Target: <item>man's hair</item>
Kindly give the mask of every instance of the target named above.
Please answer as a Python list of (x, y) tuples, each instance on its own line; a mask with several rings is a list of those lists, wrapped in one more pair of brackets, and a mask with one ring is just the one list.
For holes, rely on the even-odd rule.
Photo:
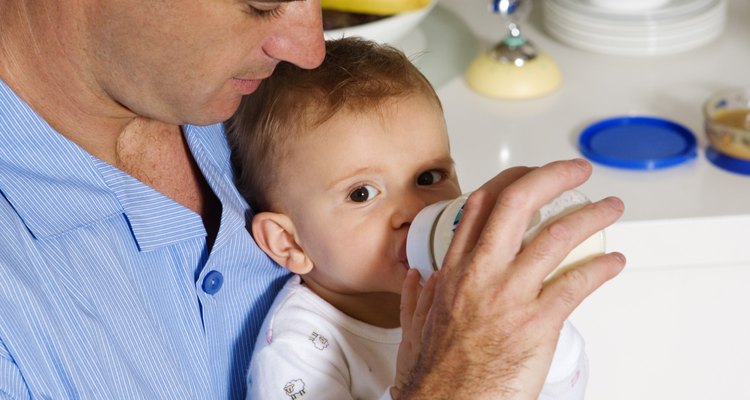
[(232, 159), (238, 188), (255, 212), (273, 210), (268, 198), (273, 185), (278, 182), (279, 164), (288, 156), (286, 143), (325, 122), (341, 110), (368, 113), (377, 112), (387, 101), (412, 95), (425, 95), (441, 108), (439, 99), (430, 83), (401, 51), (392, 47), (357, 38), (345, 38), (326, 42), (326, 57), (318, 68), (307, 70), (286, 62), (279, 63), (272, 76), (264, 80), (256, 92), (244, 97), (236, 113), (225, 125), (232, 152)]

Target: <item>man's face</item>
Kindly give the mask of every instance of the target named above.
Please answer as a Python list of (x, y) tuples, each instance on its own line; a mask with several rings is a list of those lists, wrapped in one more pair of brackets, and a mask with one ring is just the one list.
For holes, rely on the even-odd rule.
[(408, 266), (405, 254), (405, 243), (408, 229), (415, 215), (426, 205), (461, 195), (450, 153), (446, 127), (439, 107), (423, 95), (387, 100), (381, 109), (360, 113), (341, 111), (322, 125), (306, 133), (287, 147), (278, 172), (281, 177), (272, 190), (270, 200), (294, 221), (300, 244), (315, 264), (313, 270), (304, 277), (305, 281), (313, 280), (338, 298), (363, 294), (369, 299), (376, 299), (372, 293), (400, 293)]
[(288, 61), (304, 68), (313, 68), (322, 61), (324, 50), (320, 5), (318, 0), (109, 0), (93, 2), (87, 9), (87, 23), (91, 33), (87, 53), (92, 55), (93, 80), (102, 87), (106, 95), (136, 114), (171, 123), (208, 124), (225, 120), (235, 111), (242, 96), (255, 90), (262, 79), (270, 75), (279, 61)]

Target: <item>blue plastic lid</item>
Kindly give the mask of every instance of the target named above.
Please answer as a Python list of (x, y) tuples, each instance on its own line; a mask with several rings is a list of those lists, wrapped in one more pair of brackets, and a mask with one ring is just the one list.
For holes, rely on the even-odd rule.
[(736, 158), (721, 153), (709, 145), (706, 149), (706, 157), (715, 165), (725, 170), (739, 174), (750, 175), (750, 161)]
[(638, 116), (625, 116), (602, 120), (592, 124), (583, 130), (579, 138), (579, 148), (583, 155), (592, 161), (608, 166), (627, 169), (652, 170), (680, 164), (697, 156), (697, 141), (692, 132), (684, 126), (668, 120), (659, 118)]

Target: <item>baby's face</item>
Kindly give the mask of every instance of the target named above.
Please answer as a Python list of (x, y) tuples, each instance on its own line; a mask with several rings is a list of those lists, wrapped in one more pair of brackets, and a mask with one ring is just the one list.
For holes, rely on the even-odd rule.
[(346, 296), (362, 293), (399, 293), (408, 268), (405, 252), (407, 231), (415, 215), (426, 205), (461, 195), (449, 149), (448, 137), (441, 109), (422, 95), (389, 101), (380, 112), (358, 113), (343, 110), (290, 146), (281, 170), (282, 180), (276, 187), (273, 203), (281, 203), (285, 213), (290, 216), (297, 229), (299, 242), (315, 264), (312, 272), (304, 277), (306, 281), (312, 280), (332, 292)]

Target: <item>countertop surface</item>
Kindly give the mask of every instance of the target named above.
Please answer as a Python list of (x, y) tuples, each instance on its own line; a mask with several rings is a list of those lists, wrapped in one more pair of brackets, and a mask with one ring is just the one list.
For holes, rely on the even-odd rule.
[(502, 100), (483, 96), (471, 90), (463, 78), (463, 73), (476, 54), (498, 42), (505, 33), (500, 18), (487, 12), (487, 2), (476, 0), (440, 0), (437, 6), (417, 28), (395, 43), (407, 52), (436, 87), (443, 102), (459, 178), (465, 192), (473, 190), (504, 168), (516, 165), (540, 165), (556, 159), (582, 157), (576, 142), (581, 130), (592, 123), (610, 117), (639, 115), (666, 118), (689, 128), (698, 140), (698, 158), (670, 168), (646, 171), (626, 170), (595, 164), (593, 177), (580, 189), (593, 199), (615, 194), (626, 203), (626, 213), (620, 221), (608, 230), (608, 248), (625, 252), (634, 267), (655, 266), (702, 265), (714, 262), (743, 263), (750, 261), (742, 239), (750, 227), (750, 175), (741, 175), (720, 169), (707, 160), (705, 153), (707, 143), (703, 129), (702, 104), (712, 93), (726, 88), (750, 86), (750, 1), (729, 0), (727, 25), (717, 40), (696, 49), (671, 55), (645, 56), (618, 56), (593, 53), (568, 46), (551, 37), (543, 28), (541, 3), (536, 2), (529, 18), (521, 24), (524, 35), (557, 62), (563, 76), (561, 88), (547, 96), (525, 100)]
[(576, 143), (580, 131), (590, 123), (616, 115), (645, 115), (666, 118), (688, 127), (698, 139), (699, 156), (688, 163), (658, 171), (630, 171), (595, 165), (592, 179), (580, 189), (593, 199), (609, 195), (621, 196), (627, 206), (623, 219), (605, 231), (608, 250), (622, 251), (629, 260), (624, 272), (588, 297), (570, 317), (584, 337), (591, 367), (586, 399), (626, 400), (639, 399), (750, 399), (750, 380), (746, 379), (750, 364), (750, 324), (745, 311), (750, 301), (750, 252), (746, 249), (750, 227), (750, 177), (723, 171), (706, 160), (701, 105), (713, 93), (724, 88), (750, 86), (750, 0), (728, 0), (728, 21), (722, 35), (706, 46), (674, 55), (628, 57), (598, 54), (572, 48), (553, 39), (543, 30), (539, 0), (523, 28), (524, 35), (557, 62), (564, 78), (559, 91), (535, 100), (511, 101), (486, 98), (470, 90), (461, 76), (475, 54), (500, 40), (504, 33), (498, 17), (488, 14), (485, 0), (441, 0), (420, 26), (395, 44), (414, 55), (416, 63), (436, 86), (444, 107), (459, 178), (465, 191), (473, 190), (499, 171), (512, 165), (540, 165), (553, 160), (581, 156)]

